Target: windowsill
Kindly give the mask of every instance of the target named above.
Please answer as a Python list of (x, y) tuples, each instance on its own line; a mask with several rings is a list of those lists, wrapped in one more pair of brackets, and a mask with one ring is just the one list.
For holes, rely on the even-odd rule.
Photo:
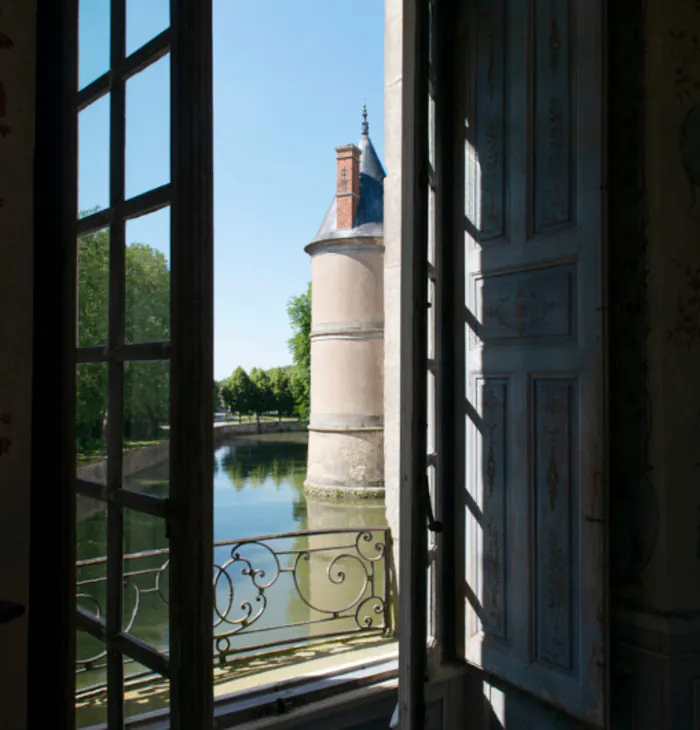
[(393, 643), (361, 650), (356, 649), (346, 653), (309, 662), (303, 677), (281, 676), (274, 670), (261, 676), (259, 685), (253, 689), (240, 691), (236, 695), (218, 698), (215, 713), (217, 730), (276, 716), (280, 718), (295, 710), (303, 708), (311, 709), (315, 705), (329, 701), (341, 702), (349, 692), (362, 690), (377, 685), (395, 688), (398, 676), (398, 643)]
[[(398, 644), (395, 640), (363, 637), (359, 639), (305, 645), (286, 652), (271, 652), (265, 655), (239, 660), (238, 667), (233, 664), (223, 672), (219, 669), (215, 670), (215, 726), (218, 730), (277, 716), (281, 720), (294, 710), (301, 708), (309, 709), (329, 703), (342, 704), (346, 695), (375, 686), (384, 688), (388, 692), (395, 691), (398, 674)], [(167, 709), (158, 709), (127, 720), (126, 726), (131, 730), (168, 730), (169, 722)], [(125, 700), (145, 704), (149, 695), (167, 692), (167, 682), (150, 681), (126, 691)], [(95, 725), (83, 730), (105, 730), (105, 725)]]

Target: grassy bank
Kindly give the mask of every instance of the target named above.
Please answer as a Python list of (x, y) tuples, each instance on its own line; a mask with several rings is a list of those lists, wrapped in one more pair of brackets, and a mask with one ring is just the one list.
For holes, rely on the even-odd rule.
[[(93, 442), (91, 443), (78, 443), (76, 458), (78, 465), (98, 461), (105, 459), (107, 455), (106, 444), (103, 442)], [(124, 448), (126, 451), (138, 449), (163, 443), (166, 439), (158, 439), (160, 440), (137, 441), (124, 441)]]

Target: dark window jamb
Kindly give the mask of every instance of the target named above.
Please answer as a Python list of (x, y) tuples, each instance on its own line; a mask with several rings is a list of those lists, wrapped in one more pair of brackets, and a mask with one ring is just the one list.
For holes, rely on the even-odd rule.
[(67, 587), (75, 584), (75, 444), (72, 438), (75, 407), (75, 223), (77, 216), (77, 125), (75, 102), (77, 72), (78, 18), (77, 0), (37, 0), (34, 190), (33, 353), (32, 388), (31, 517), (28, 660), (28, 729), (44, 728), (47, 716), (56, 730), (75, 730), (75, 616), (74, 595)]

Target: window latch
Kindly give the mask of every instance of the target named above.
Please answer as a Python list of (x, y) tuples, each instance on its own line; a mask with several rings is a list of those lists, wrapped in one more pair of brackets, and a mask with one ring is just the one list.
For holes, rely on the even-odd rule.
[(441, 533), (443, 529), (443, 524), (441, 521), (435, 520), (432, 507), (432, 503), (429, 486), (429, 479), (428, 481), (427, 473), (424, 481), (425, 489), (424, 493), (426, 505), (427, 521), (427, 526), (429, 530), (435, 533)]

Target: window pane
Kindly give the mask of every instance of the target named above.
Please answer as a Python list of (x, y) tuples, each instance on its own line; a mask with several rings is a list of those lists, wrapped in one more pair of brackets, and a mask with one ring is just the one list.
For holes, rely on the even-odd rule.
[(110, 0), (80, 0), (79, 5), (79, 89), (84, 87), (109, 70), (110, 64)]
[(126, 49), (127, 55), (132, 53), (170, 26), (170, 1), (166, 0), (127, 0), (126, 6), (127, 12), (126, 30), (127, 30)]
[(126, 222), (126, 231), (127, 248), (126, 252), (125, 313), (126, 321), (125, 340), (129, 344), (170, 340), (170, 207)]
[[(76, 728), (86, 728), (107, 723), (107, 693), (105, 681), (106, 675), (105, 670), (100, 670), (101, 678), (91, 684), (84, 687), (79, 687), (76, 693)], [(78, 675), (78, 682), (87, 681), (88, 674)]]
[(106, 484), (106, 452), (108, 400), (108, 367), (106, 363), (87, 363), (76, 366), (77, 395), (76, 402), (76, 440), (77, 474), (79, 478), (102, 484)]
[(78, 142), (79, 146), (78, 165), (78, 205), (79, 217), (84, 217), (88, 214), (108, 207), (110, 198), (109, 183), (109, 161), (110, 107), (109, 94), (87, 106), (78, 116)]
[(126, 197), (130, 198), (167, 183), (170, 179), (170, 59), (169, 54), (127, 81), (126, 92)]
[(436, 282), (432, 279), (428, 279), (427, 286), (427, 297), (428, 307), (426, 320), (427, 332), (427, 356), (430, 360), (436, 358)]
[[(76, 502), (77, 540), (77, 568), (76, 603), (79, 608), (104, 620), (106, 607), (106, 553), (107, 531), (107, 504), (78, 494)], [(76, 726), (83, 727), (106, 721), (106, 695), (103, 686), (106, 678), (105, 663), (106, 659), (104, 644), (85, 633), (78, 630), (76, 637)]]
[(125, 364), (124, 387), (124, 449), (123, 476), (125, 488), (135, 491), (148, 493), (155, 496), (166, 497), (169, 492), (169, 431), (170, 365), (168, 361), (130, 362)]
[(104, 229), (79, 238), (77, 256), (78, 280), (77, 347), (105, 346), (108, 341), (109, 262), (109, 229)]
[(166, 536), (164, 519), (126, 508), (124, 514), (124, 601), (123, 630), (145, 642), (158, 651), (165, 653), (169, 652), (169, 569), (169, 542)]

